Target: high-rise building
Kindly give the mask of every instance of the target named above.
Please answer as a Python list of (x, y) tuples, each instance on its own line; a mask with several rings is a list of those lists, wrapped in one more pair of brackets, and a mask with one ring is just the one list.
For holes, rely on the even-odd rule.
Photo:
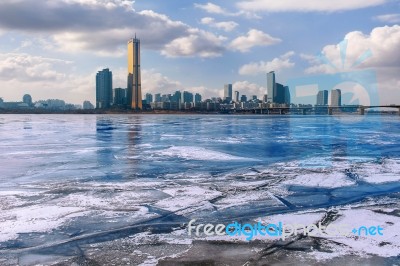
[(258, 99), (256, 95), (253, 95), (252, 98), (253, 101), (257, 101)]
[(182, 103), (192, 103), (193, 101), (193, 94), (189, 92), (185, 91), (182, 93), (181, 102)]
[(234, 91), (234, 97), (233, 102), (234, 100), (237, 104), (238, 103), (240, 99), (239, 98), (239, 91)]
[(316, 104), (318, 106), (324, 106), (328, 105), (328, 90), (321, 90), (323, 91), (319, 91), (317, 95), (317, 99)]
[(197, 103), (201, 102), (202, 100), (202, 96), (198, 93), (196, 93), (194, 97), (194, 102)]
[(140, 56), (140, 40), (135, 37), (135, 38), (128, 41), (128, 72), (127, 91), (127, 95), (128, 105), (131, 109), (138, 110), (142, 110), (142, 103), (141, 80)]
[(276, 87), (274, 94), (273, 101), (273, 103), (284, 104), (290, 104), (290, 91), (288, 86), (285, 86), (279, 83), (275, 83), (275, 87)]
[(96, 76), (96, 108), (99, 109), (105, 109), (110, 108), (112, 101), (113, 103), (112, 78), (112, 72), (107, 68), (100, 71), (98, 72)]
[(274, 101), (276, 97), (277, 87), (275, 79), (275, 73), (276, 72), (272, 71), (268, 73), (267, 74), (267, 90), (268, 102), (276, 102)]
[(291, 103), (291, 99), (290, 90), (288, 86), (284, 86), (285, 95), (284, 98), (284, 103), (290, 105)]
[(224, 87), (224, 100), (227, 101), (232, 101), (232, 84), (225, 84)]
[(159, 93), (155, 94), (155, 98), (154, 101), (157, 102), (161, 102), (161, 95), (162, 94)]
[(170, 94), (165, 94), (161, 96), (161, 102), (170, 102), (171, 96)]
[(275, 83), (276, 89), (274, 93), (273, 102), (276, 103), (281, 104), (285, 103), (285, 86), (279, 83)]
[(340, 89), (336, 89), (331, 91), (331, 106), (341, 106), (341, 91)]
[(182, 93), (180, 91), (176, 91), (172, 96), (171, 98), (171, 102), (178, 103), (178, 105), (181, 101)]
[(23, 97), (23, 103), (27, 104), (30, 108), (32, 105), (32, 99), (31, 95), (27, 94), (26, 93)]
[(115, 88), (114, 91), (114, 105), (121, 106), (126, 105), (126, 89), (120, 88)]
[(153, 95), (149, 93), (146, 93), (145, 97), (146, 101), (147, 104), (151, 104), (153, 101)]
[(241, 100), (239, 101), (243, 102), (247, 102), (247, 96), (246, 95), (242, 95), (241, 98)]

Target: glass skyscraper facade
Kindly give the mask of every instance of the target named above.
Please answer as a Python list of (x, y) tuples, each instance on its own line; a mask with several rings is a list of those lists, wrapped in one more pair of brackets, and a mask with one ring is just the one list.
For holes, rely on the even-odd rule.
[(232, 84), (226, 84), (224, 87), (224, 100), (228, 101), (232, 101)]
[(267, 98), (268, 102), (274, 102), (275, 100), (277, 88), (275, 78), (275, 73), (276, 72), (272, 71), (268, 73), (267, 74)]
[(112, 80), (112, 72), (107, 68), (100, 71), (98, 72), (96, 76), (96, 108), (99, 109), (105, 109), (110, 108), (111, 104), (113, 101)]
[(127, 93), (128, 105), (131, 109), (138, 110), (142, 110), (142, 103), (141, 80), (140, 56), (140, 40), (135, 37), (135, 38), (128, 41), (128, 70)]
[(328, 105), (328, 90), (321, 90), (323, 91), (319, 91), (317, 95), (317, 100), (316, 105), (320, 106), (324, 106)]

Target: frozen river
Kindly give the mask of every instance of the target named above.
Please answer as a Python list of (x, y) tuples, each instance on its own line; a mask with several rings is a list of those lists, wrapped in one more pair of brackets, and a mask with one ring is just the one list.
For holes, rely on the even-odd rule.
[[(122, 115), (0, 115), (0, 265), (64, 264), (93, 262), (138, 265), (171, 265), (181, 262), (232, 262), (228, 265), (242, 265), (247, 262), (275, 261), (314, 263), (325, 261), (341, 264), (340, 258), (345, 257), (357, 263), (396, 263), (400, 252), (400, 239), (398, 227), (400, 220), (400, 116), (314, 116)], [(300, 222), (306, 224), (348, 224), (353, 228), (377, 226), (384, 228), (383, 235), (340, 236), (320, 235), (311, 237), (300, 234), (284, 241), (272, 238), (258, 237), (249, 242), (242, 236), (188, 236), (186, 224), (193, 218), (197, 223), (228, 224), (234, 221), (243, 223), (270, 222)], [(219, 249), (219, 257), (208, 256), (210, 246)]]

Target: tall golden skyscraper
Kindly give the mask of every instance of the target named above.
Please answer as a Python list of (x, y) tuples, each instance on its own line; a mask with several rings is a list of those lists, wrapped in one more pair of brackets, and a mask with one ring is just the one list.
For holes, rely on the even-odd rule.
[(142, 104), (141, 81), (140, 57), (140, 40), (135, 37), (128, 41), (128, 71), (127, 92), (128, 104), (131, 109), (138, 110), (142, 110)]

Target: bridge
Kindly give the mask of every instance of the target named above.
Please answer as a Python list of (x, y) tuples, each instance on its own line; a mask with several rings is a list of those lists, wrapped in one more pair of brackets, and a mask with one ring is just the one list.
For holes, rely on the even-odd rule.
[[(306, 115), (308, 113), (313, 112), (315, 113), (333, 115), (335, 110), (337, 113), (338, 111), (343, 112), (357, 112), (361, 115), (365, 115), (365, 110), (375, 108), (393, 108), (398, 109), (398, 113), (400, 117), (400, 105), (376, 105), (372, 106), (354, 105), (348, 105), (344, 106), (314, 106), (292, 107), (282, 107), (254, 108), (250, 110), (257, 114), (283, 114), (294, 113)], [(242, 110), (240, 111), (244, 112), (247, 110)]]

